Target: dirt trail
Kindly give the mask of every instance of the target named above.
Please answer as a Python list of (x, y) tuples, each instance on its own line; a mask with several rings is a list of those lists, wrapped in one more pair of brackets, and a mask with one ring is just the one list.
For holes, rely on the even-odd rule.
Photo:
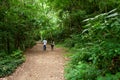
[(3, 78), (0, 78), (0, 80), (64, 80), (64, 65), (65, 61), (63, 57), (64, 52), (65, 53), (63, 49), (59, 48), (55, 48), (55, 49), (56, 50), (52, 51), (51, 52), (50, 45), (47, 45), (47, 51), (43, 51), (42, 48), (42, 44), (37, 44), (37, 45), (32, 48), (33, 49), (29, 49), (25, 52), (26, 58), (26, 59), (25, 63), (21, 64), (23, 65), (19, 67), (11, 76)]

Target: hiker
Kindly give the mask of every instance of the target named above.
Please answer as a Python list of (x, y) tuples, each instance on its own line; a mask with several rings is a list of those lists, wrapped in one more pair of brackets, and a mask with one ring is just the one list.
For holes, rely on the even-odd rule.
[(46, 51), (47, 40), (44, 39), (43, 42), (43, 50)]
[(55, 44), (53, 39), (51, 42), (51, 50), (55, 49), (54, 48), (54, 46)]

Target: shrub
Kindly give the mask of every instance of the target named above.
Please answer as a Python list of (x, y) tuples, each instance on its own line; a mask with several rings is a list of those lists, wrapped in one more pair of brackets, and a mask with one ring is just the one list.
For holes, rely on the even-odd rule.
[(25, 58), (22, 53), (24, 53), (22, 51), (18, 50), (14, 51), (12, 51), (14, 52), (10, 55), (4, 53), (0, 53), (0, 77), (3, 77), (9, 75), (14, 72), (17, 67), (25, 61)]
[(96, 78), (101, 72), (98, 70), (97, 69), (94, 65), (89, 64), (81, 62), (79, 62), (78, 65), (77, 65), (73, 67), (72, 66), (74, 65), (71, 64), (67, 66), (70, 66), (65, 69), (66, 73), (65, 76), (66, 80), (95, 80)]
[[(88, 20), (87, 25), (83, 28), (85, 28), (82, 33), (77, 35), (70, 40), (72, 43), (72, 40), (75, 46), (72, 48), (74, 48), (74, 52), (72, 52), (73, 54), (70, 58), (70, 60), (66, 68), (66, 72), (65, 76), (66, 80), (118, 80), (120, 79), (118, 75), (119, 75), (120, 69), (119, 64), (120, 66), (120, 40), (119, 42), (120, 36), (120, 21), (119, 16), (117, 12), (113, 12), (115, 11), (115, 9), (111, 11), (110, 12), (101, 14), (94, 17), (95, 18), (86, 19)], [(78, 36), (80, 37), (77, 37)]]

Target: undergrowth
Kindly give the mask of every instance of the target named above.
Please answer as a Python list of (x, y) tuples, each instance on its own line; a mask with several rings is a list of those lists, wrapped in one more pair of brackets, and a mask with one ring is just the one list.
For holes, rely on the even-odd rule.
[(65, 46), (71, 50), (72, 54), (73, 55), (69, 56), (70, 60), (67, 65), (65, 69), (65, 79), (68, 80), (120, 80), (120, 40), (119, 42), (120, 36), (120, 21), (118, 13), (115, 12), (115, 9), (111, 11), (110, 12), (101, 14), (89, 19), (85, 20), (86, 22), (87, 20), (87, 24), (84, 28), (83, 32), (80, 34), (75, 34), (71, 35), (71, 38), (66, 39), (64, 43)]
[(23, 56), (23, 52), (19, 50), (15, 50), (17, 51), (13, 51), (12, 54), (9, 55), (3, 52), (0, 53), (0, 77), (4, 77), (9, 75), (13, 73), (17, 67), (25, 61), (25, 57)]

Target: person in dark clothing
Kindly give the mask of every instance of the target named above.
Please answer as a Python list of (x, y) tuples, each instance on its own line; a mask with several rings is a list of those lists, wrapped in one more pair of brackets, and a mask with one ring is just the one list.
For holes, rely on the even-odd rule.
[(51, 50), (54, 50), (54, 46), (55, 44), (53, 39), (51, 42)]

